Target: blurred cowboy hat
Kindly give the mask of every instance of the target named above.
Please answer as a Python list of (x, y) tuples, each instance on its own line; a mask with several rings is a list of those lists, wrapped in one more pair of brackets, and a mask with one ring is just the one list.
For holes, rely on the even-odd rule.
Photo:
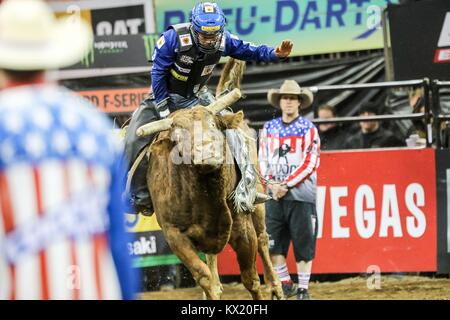
[(82, 20), (71, 17), (65, 19), (57, 20), (49, 6), (43, 0), (6, 0), (0, 6), (0, 68), (20, 71), (56, 69), (74, 64), (82, 59), (92, 44), (93, 37), (91, 28)]
[(280, 89), (270, 89), (268, 92), (268, 100), (271, 105), (276, 108), (280, 108), (279, 103), (281, 95), (287, 95), (285, 94), (293, 95), (297, 95), (301, 101), (301, 108), (306, 108), (312, 104), (313, 100), (313, 95), (311, 91), (305, 88), (301, 88), (297, 82), (293, 80), (285, 80)]

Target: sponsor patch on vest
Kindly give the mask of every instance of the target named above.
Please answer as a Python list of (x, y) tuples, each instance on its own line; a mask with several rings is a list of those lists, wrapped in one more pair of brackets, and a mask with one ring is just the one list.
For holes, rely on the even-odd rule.
[(202, 72), (201, 76), (203, 76), (211, 74), (215, 66), (215, 64), (211, 65), (209, 65), (205, 66)]
[(178, 73), (173, 69), (170, 70), (170, 71), (173, 77), (180, 81), (186, 82), (188, 79), (188, 77), (186, 76), (181, 75)]
[(161, 36), (157, 42), (157, 48), (159, 49), (165, 44), (165, 40), (164, 36)]
[(190, 65), (194, 63), (194, 61), (192, 57), (191, 56), (183, 55), (180, 58), (180, 62)]
[(178, 71), (182, 72), (183, 73), (190, 73), (191, 71), (191, 69), (184, 68), (180, 67), (176, 62), (174, 65)]
[(186, 34), (184, 35), (180, 35), (179, 38), (180, 42), (182, 45), (183, 46), (188, 46), (192, 45), (192, 40), (190, 34)]

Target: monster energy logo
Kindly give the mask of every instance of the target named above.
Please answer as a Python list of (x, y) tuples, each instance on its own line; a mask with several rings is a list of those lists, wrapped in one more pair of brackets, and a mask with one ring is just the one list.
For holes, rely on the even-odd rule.
[(147, 34), (142, 36), (144, 42), (146, 59), (149, 60), (151, 60), (156, 43), (158, 39), (158, 34)]
[(102, 54), (115, 53), (119, 53), (128, 48), (128, 43), (125, 41), (101, 41), (97, 42), (94, 42), (91, 46), (89, 50), (83, 57), (81, 61), (81, 64), (87, 67), (89, 67), (94, 64), (95, 58), (95, 52)]
[(94, 47), (94, 43), (92, 43), (91, 47), (90, 47), (82, 58), (81, 60), (81, 64), (87, 67), (89, 67), (94, 63), (95, 53)]
[[(96, 54), (105, 54), (120, 53), (130, 48), (127, 41), (100, 41), (98, 42), (94, 42), (89, 49), (82, 57), (80, 63), (87, 68), (91, 67), (94, 63)], [(158, 34), (144, 34), (142, 38), (145, 50), (145, 56), (147, 61), (151, 60), (158, 38)], [(130, 47), (133, 47), (132, 43)]]

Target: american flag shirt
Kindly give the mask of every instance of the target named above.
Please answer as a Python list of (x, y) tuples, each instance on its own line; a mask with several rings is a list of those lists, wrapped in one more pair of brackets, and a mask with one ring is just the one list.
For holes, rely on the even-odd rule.
[(124, 171), (120, 149), (110, 132), (111, 125), (108, 119), (89, 104), (64, 89), (49, 85), (29, 85), (10, 89), (0, 92), (0, 299), (111, 299), (132, 298), (135, 284), (127, 251), (123, 220), (124, 214), (121, 198)]
[(283, 123), (281, 116), (268, 122), (264, 125), (260, 139), (259, 156), (260, 169), (263, 176), (267, 179), (286, 183), (290, 190), (283, 199), (290, 200), (294, 200), (315, 203), (316, 199), (317, 172), (320, 162), (320, 140), (317, 129), (313, 123), (303, 117), (299, 117), (288, 124)]

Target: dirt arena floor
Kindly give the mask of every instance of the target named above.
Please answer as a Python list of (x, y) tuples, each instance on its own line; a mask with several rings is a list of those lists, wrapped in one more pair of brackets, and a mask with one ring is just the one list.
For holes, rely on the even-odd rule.
[[(446, 278), (436, 278), (412, 276), (386, 276), (382, 275), (379, 282), (372, 281), (365, 277), (356, 277), (334, 282), (312, 282), (310, 285), (310, 293), (313, 299), (318, 300), (376, 300), (380, 299), (385, 300), (425, 300), (429, 299), (438, 300), (450, 300), (450, 279)], [(168, 292), (156, 291), (142, 293), (141, 298), (145, 300), (193, 300), (202, 299), (202, 291), (199, 287), (191, 288), (176, 289)], [(224, 284), (224, 291), (222, 299), (229, 300), (246, 300), (251, 298), (249, 293), (245, 289), (242, 284), (236, 283)], [(368, 284), (373, 287), (379, 284), (379, 289), (369, 289)], [(264, 293), (268, 299), (269, 296), (265, 286), (263, 286)]]

